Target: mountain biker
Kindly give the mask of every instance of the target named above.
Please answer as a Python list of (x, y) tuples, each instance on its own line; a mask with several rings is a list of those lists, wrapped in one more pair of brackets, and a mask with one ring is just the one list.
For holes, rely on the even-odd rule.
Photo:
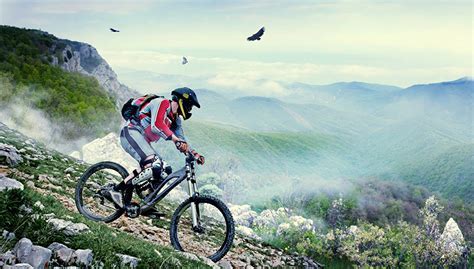
[[(139, 162), (140, 168), (135, 170), (130, 175), (117, 185), (112, 188), (105, 191), (104, 196), (127, 211), (130, 205), (133, 192), (133, 185), (131, 179), (137, 176), (146, 169), (151, 169), (154, 178), (158, 179), (161, 172), (161, 158), (149, 143), (158, 141), (160, 138), (174, 142), (178, 150), (183, 153), (191, 153), (196, 159), (198, 164), (204, 164), (205, 158), (190, 147), (184, 136), (182, 128), (182, 119), (187, 120), (192, 116), (191, 110), (193, 106), (200, 107), (196, 94), (191, 88), (183, 87), (172, 91), (170, 100), (162, 98), (154, 98), (146, 104), (141, 102), (146, 102), (146, 96), (133, 100), (133, 104), (141, 107), (138, 112), (138, 118), (133, 117), (128, 120), (126, 125), (122, 128), (120, 138), (123, 149)], [(125, 194), (122, 198), (122, 192)]]

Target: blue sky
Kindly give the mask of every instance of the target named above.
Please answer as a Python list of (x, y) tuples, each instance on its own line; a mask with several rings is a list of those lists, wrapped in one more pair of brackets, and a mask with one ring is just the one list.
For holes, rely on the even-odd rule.
[[(120, 75), (121, 70), (142, 70), (151, 72), (199, 77), (217, 87), (241, 84), (252, 86), (255, 81), (267, 80), (321, 84), (343, 81), (361, 81), (406, 86), (414, 84), (455, 79), (464, 76), (472, 76), (473, 53), (472, 48), (472, 17), (473, 9), (471, 1), (143, 1), (21, 1), (0, 0), (0, 23), (22, 27), (42, 29), (62, 38), (86, 42), (96, 47), (99, 52)], [(262, 41), (251, 43), (244, 39), (264, 25), (267, 30)], [(185, 66), (180, 65), (180, 57), (186, 55), (191, 63)], [(110, 33), (108, 27), (120, 29), (121, 33)]]

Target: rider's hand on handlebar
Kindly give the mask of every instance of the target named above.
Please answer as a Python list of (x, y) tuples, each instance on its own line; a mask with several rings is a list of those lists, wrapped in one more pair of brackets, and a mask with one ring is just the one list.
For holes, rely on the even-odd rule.
[(193, 149), (192, 153), (195, 158), (196, 159), (198, 164), (203, 165), (205, 162), (205, 157), (201, 155), (195, 151)]
[(186, 141), (180, 140), (178, 141), (176, 141), (175, 144), (177, 148), (180, 152), (186, 153), (188, 151), (189, 147)]

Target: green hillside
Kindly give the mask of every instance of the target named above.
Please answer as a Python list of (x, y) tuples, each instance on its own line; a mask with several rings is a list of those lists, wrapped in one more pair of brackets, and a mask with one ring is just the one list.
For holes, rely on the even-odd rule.
[(440, 192), (447, 197), (457, 197), (462, 199), (467, 202), (474, 203), (474, 144), (462, 144), (464, 145), (454, 146), (450, 148), (442, 153), (430, 158), (423, 159), (416, 163), (401, 168), (402, 179), (415, 184), (425, 186), (431, 190)]
[(304, 172), (307, 173), (314, 168), (314, 161), (324, 156), (324, 152), (330, 147), (334, 147), (340, 142), (334, 137), (311, 132), (301, 133), (297, 133), (257, 132), (230, 126), (205, 122), (192, 122), (186, 123), (185, 131), (193, 146), (204, 151), (203, 153), (209, 157), (215, 159), (223, 157), (235, 157), (240, 161), (243, 169), (254, 171), (279, 173), (293, 170), (291, 169), (307, 167), (307, 171), (291, 171), (297, 174)]
[(62, 125), (64, 135), (71, 139), (81, 136), (98, 136), (116, 129), (120, 121), (119, 115), (116, 111), (113, 98), (104, 91), (95, 78), (89, 77), (76, 73), (69, 73), (56, 66), (52, 66), (53, 56), (57, 57), (60, 65), (64, 59), (62, 54), (65, 44), (52, 35), (36, 30), (29, 30), (6, 26), (0, 26), (0, 102), (1, 106), (12, 105), (23, 105), (41, 110), (54, 122)]

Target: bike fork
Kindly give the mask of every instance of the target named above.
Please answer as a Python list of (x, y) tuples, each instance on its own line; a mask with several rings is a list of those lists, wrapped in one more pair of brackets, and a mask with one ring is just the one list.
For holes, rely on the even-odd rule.
[[(199, 227), (200, 225), (199, 212), (196, 203), (192, 202), (191, 203), (191, 210), (192, 216), (193, 228)], [(193, 197), (197, 192), (197, 187), (195, 182), (192, 181), (194, 180), (188, 180), (188, 190), (190, 197)]]

